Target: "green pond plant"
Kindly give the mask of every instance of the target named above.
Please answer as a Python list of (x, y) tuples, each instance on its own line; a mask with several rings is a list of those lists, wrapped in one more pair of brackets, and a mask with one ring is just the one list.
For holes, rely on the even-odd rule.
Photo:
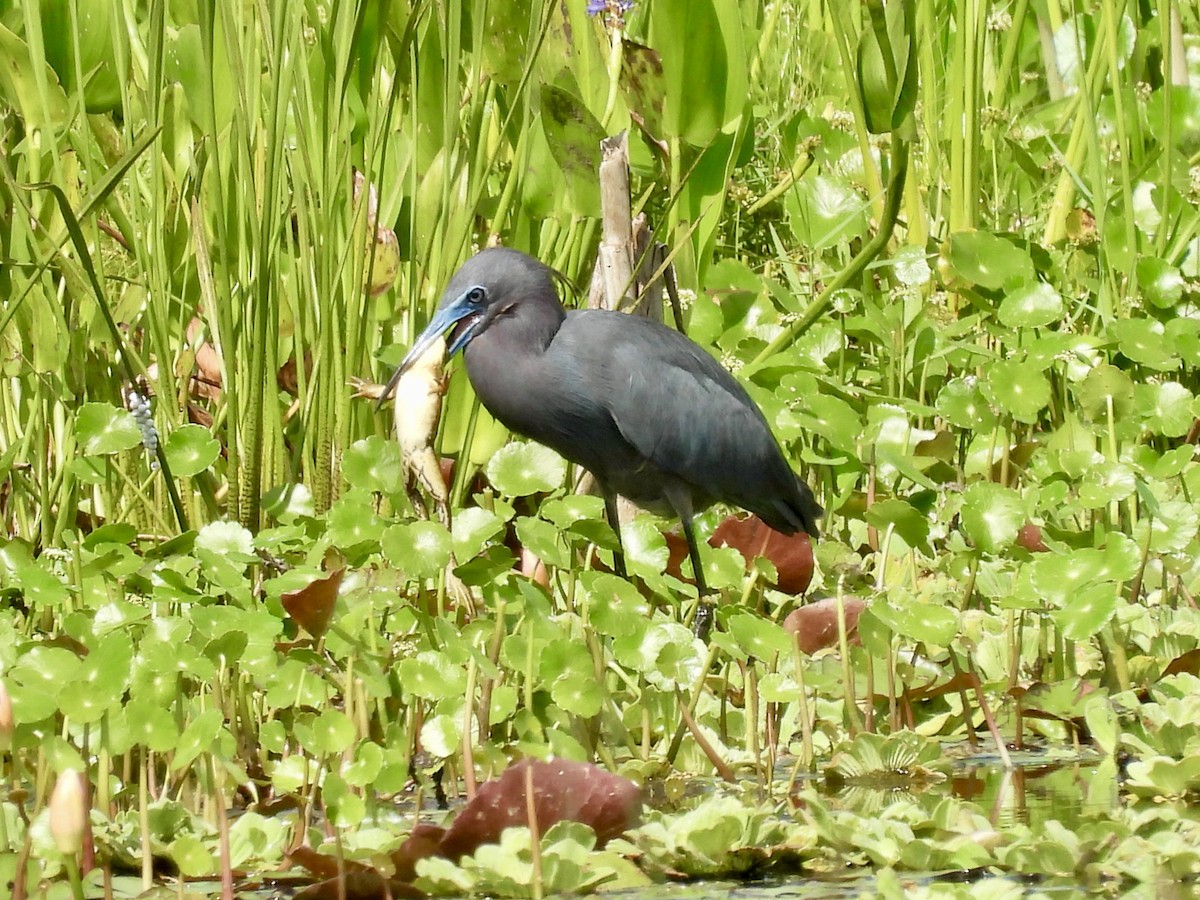
[[(1072, 890), (1150, 896), (1192, 890), (1199, 876), (1200, 678), (1200, 401), (1200, 97), (1195, 6), (1178, 2), (978, 3), (685, 0), (232, 3), (209, 0), (0, 0), (0, 884), (15, 897), (222, 895), (297, 887), (505, 896), (539, 896), (695, 879), (871, 877), (849, 889), (878, 896), (1012, 896)], [(672, 260), (686, 331), (741, 380), (827, 511), (803, 598), (781, 590), (795, 561), (717, 540), (726, 509), (697, 517), (706, 581), (721, 593), (713, 639), (698, 643), (684, 621), (696, 597), (665, 522), (640, 511), (623, 528), (629, 579), (608, 572), (616, 539), (574, 468), (540, 445), (509, 439), (452, 365), (434, 446), (449, 483), (449, 520), (419, 516), (389, 416), (354, 394), (400, 361), (462, 259), (493, 243), (520, 248), (561, 271), (582, 304), (600, 237), (599, 139), (628, 131), (631, 198)], [(640, 824), (605, 845), (583, 822), (527, 823), (462, 858), (425, 857), (400, 879), (397, 850), (522, 758), (588, 761), (639, 785), (646, 809)], [(819, 600), (826, 615), (821, 642), (787, 621)], [(1033, 799), (1049, 783), (1075, 798), (1039, 808)]]

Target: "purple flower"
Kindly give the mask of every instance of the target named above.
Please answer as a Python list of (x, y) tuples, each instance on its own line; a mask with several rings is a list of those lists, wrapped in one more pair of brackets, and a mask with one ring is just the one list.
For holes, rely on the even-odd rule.
[(587, 11), (588, 15), (595, 16), (607, 11), (613, 15), (619, 16), (630, 10), (635, 5), (634, 0), (588, 0)]

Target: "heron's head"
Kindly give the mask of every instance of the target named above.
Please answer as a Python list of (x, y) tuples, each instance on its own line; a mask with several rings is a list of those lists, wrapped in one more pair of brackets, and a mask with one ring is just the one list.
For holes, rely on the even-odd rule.
[(488, 330), (495, 323), (516, 315), (530, 304), (554, 308), (559, 319), (563, 313), (554, 284), (556, 272), (532, 257), (517, 250), (497, 247), (483, 250), (466, 261), (453, 276), (430, 322), (418, 336), (385, 389), (380, 401), (389, 396), (400, 378), (446, 330), (454, 328), (447, 342), (446, 357), (450, 358)]

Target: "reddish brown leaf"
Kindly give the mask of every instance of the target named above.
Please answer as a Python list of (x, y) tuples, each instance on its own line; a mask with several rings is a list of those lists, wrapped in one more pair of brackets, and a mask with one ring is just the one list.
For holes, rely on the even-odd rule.
[(634, 826), (640, 817), (641, 797), (636, 785), (595, 765), (555, 759), (549, 761), (523, 760), (510, 767), (498, 778), (485, 783), (453, 822), (441, 843), (442, 854), (455, 861), (474, 852), (481, 845), (498, 842), (504, 828), (528, 825), (525, 789), (525, 770), (532, 769), (535, 814), (539, 832), (543, 833), (555, 823), (566, 820), (579, 822), (593, 828), (599, 846)]
[[(321, 879), (337, 878), (338, 872), (338, 861), (334, 856), (318, 852), (310, 847), (304, 846), (295, 849), (287, 854), (290, 860), (303, 868), (316, 878)], [(345, 860), (345, 869), (346, 873), (374, 871), (368, 866), (352, 860)]]
[[(211, 429), (214, 423), (214, 417), (206, 410), (194, 404), (189, 402), (186, 409), (188, 419), (189, 423), (202, 425), (203, 427)], [(221, 450), (223, 456), (228, 454), (223, 444)]]
[[(791, 633), (798, 635), (800, 648), (805, 653), (812, 654), (818, 650), (838, 646), (838, 615), (836, 598), (825, 598), (796, 609), (788, 615), (783, 624), (785, 629)], [(853, 643), (857, 643), (857, 623), (867, 604), (862, 599), (847, 595), (843, 600), (848, 639)]]
[(1200, 675), (1200, 649), (1192, 649), (1177, 657), (1166, 667), (1163, 673), (1163, 677), (1184, 673), (1195, 675)]
[(404, 881), (411, 881), (416, 878), (415, 866), (420, 859), (443, 855), (440, 846), (447, 829), (424, 823), (418, 823), (413, 829), (408, 839), (398, 848), (391, 855), (396, 877)]
[(189, 345), (196, 347), (193, 364), (194, 369), (193, 373), (179, 372), (180, 375), (192, 375), (189, 387), (192, 396), (207, 400), (214, 400), (220, 398), (222, 386), (221, 360), (214, 346), (206, 340), (196, 344), (204, 324), (197, 318), (193, 318), (186, 329)]
[[(811, 582), (814, 569), (813, 549), (810, 537), (802, 532), (790, 536), (777, 532), (756, 516), (745, 517), (731, 516), (722, 521), (708, 541), (711, 547), (735, 547), (745, 558), (748, 572), (754, 559), (762, 555), (776, 567), (778, 575), (777, 589), (796, 597), (803, 593)], [(682, 562), (689, 556), (686, 541), (683, 535), (667, 532), (665, 536), (669, 553), (667, 572), (684, 581), (681, 571)]]
[(981, 682), (977, 675), (971, 672), (961, 672), (942, 682), (908, 689), (905, 694), (906, 698), (911, 702), (923, 701), (943, 696), (950, 693), (958, 693), (965, 690), (974, 691), (979, 689)]
[(396, 879), (386, 879), (378, 872), (373, 869), (363, 871), (348, 871), (342, 884), (334, 877), (309, 886), (293, 895), (296, 900), (347, 900), (386, 900), (390, 897), (394, 900), (422, 900), (426, 895), (412, 885)]
[(319, 639), (328, 629), (332, 616), (338, 592), (344, 573), (344, 569), (337, 569), (323, 578), (319, 578), (298, 590), (286, 592), (281, 595), (281, 603), (291, 618), (310, 634)]
[(741, 518), (730, 516), (722, 522), (709, 540), (710, 545), (717, 547), (728, 546), (738, 549), (750, 565), (757, 556), (765, 557), (774, 565), (778, 573), (777, 587), (780, 591), (796, 596), (804, 593), (812, 581), (814, 562), (811, 540), (803, 531), (789, 536), (772, 529), (756, 516)]
[(1048, 552), (1049, 549), (1042, 539), (1041, 528), (1036, 524), (1028, 522), (1019, 529), (1017, 537), (1017, 543), (1026, 550), (1030, 552)]

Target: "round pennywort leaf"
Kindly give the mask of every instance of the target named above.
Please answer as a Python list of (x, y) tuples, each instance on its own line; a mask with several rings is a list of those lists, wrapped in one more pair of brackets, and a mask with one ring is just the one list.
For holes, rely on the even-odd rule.
[(1011, 328), (1024, 327), (1042, 327), (1062, 319), (1064, 306), (1061, 295), (1049, 284), (1042, 282), (1037, 282), (1030, 284), (1026, 284), (1009, 293), (1000, 304), (998, 316), (1003, 325)]
[(1036, 366), (1027, 362), (1004, 360), (992, 366), (983, 385), (983, 391), (993, 405), (1010, 414), (1014, 419), (1024, 422), (1036, 422), (1039, 414), (1050, 400), (1050, 388), (1043, 372)]
[(342, 467), (343, 476), (350, 485), (372, 492), (390, 494), (397, 493), (403, 489), (405, 476), (401, 462), (400, 450), (396, 442), (374, 435), (368, 438), (357, 441), (348, 448), (343, 456)]
[(381, 542), (381, 548), (387, 560), (414, 580), (435, 577), (451, 561), (452, 541), (450, 533), (442, 523), (431, 521), (394, 524), (384, 532)]
[(981, 550), (987, 553), (997, 553), (1013, 543), (1027, 516), (1019, 495), (1010, 488), (991, 482), (980, 482), (967, 487), (963, 497), (962, 522), (969, 538)]
[(1007, 286), (1035, 282), (1036, 271), (1029, 253), (1009, 241), (984, 231), (957, 232), (951, 236), (949, 247), (949, 260), (959, 278), (988, 290), (999, 290)]
[(85, 457), (110, 454), (133, 448), (142, 443), (142, 433), (131, 413), (108, 403), (95, 402), (83, 404), (77, 415), (75, 429), (77, 440)]
[(515, 441), (502, 448), (494, 455), (487, 466), (487, 478), (505, 496), (522, 496), (553, 491), (561, 485), (565, 477), (565, 464), (562, 458), (552, 450), (539, 444), (529, 442)]
[(197, 424), (187, 424), (173, 431), (163, 446), (172, 475), (180, 477), (191, 477), (205, 470), (214, 463), (220, 454), (220, 445), (207, 428)]
[(1111, 401), (1114, 419), (1120, 420), (1129, 415), (1133, 409), (1134, 397), (1133, 383), (1125, 372), (1111, 365), (1105, 364), (1094, 368), (1083, 381), (1073, 388), (1073, 394), (1085, 417), (1094, 422), (1106, 422), (1108, 406)]

